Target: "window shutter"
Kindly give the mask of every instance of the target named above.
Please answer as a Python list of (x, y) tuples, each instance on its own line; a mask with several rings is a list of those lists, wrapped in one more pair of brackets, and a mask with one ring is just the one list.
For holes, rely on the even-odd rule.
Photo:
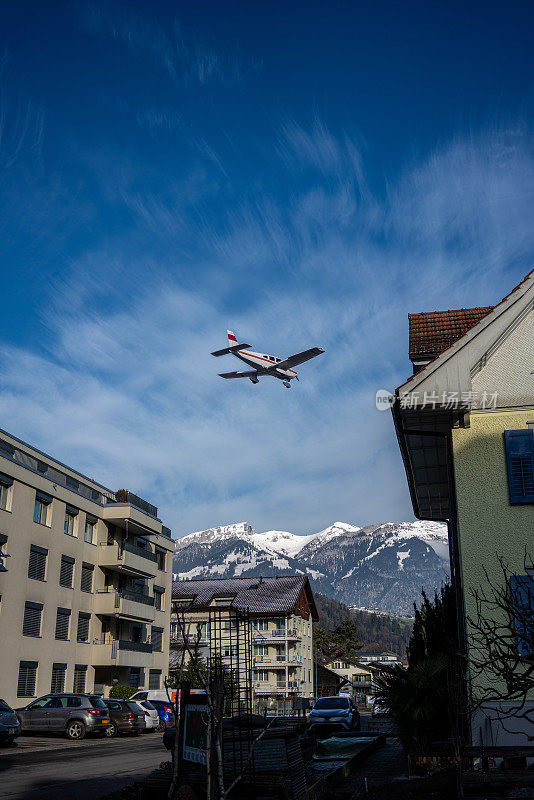
[(510, 588), (512, 595), (513, 610), (518, 613), (513, 620), (518, 652), (523, 657), (531, 656), (534, 652), (534, 578), (529, 575), (514, 575), (510, 577)]
[(92, 592), (93, 574), (94, 566), (83, 562), (82, 566), (81, 581), (81, 590), (87, 592)]
[(41, 621), (43, 605), (41, 604), (26, 601), (24, 610), (23, 629), (23, 635), (37, 637), (39, 637), (41, 632)]
[(74, 675), (73, 691), (76, 693), (85, 693), (86, 676), (87, 670), (87, 665), (83, 665), (75, 664)]
[(59, 582), (61, 586), (68, 588), (72, 588), (73, 582), (74, 558), (70, 557), (71, 556), (61, 555), (60, 577)]
[(163, 629), (159, 627), (152, 626), (151, 631), (151, 638), (152, 648), (153, 652), (162, 652), (162, 643)]
[(8, 487), (12, 485), (13, 483), (13, 479), (12, 477), (0, 472), (0, 482), (3, 486)]
[(69, 621), (71, 612), (69, 609), (59, 608), (58, 607), (57, 612), (56, 622), (55, 639), (64, 640), (68, 640), (69, 628)]
[(37, 672), (38, 662), (21, 661), (19, 667), (19, 671), (17, 693), (17, 697), (31, 697), (35, 695), (36, 673)]
[(31, 545), (30, 550), (28, 573), (28, 577), (34, 579), (43, 581), (45, 580), (47, 549), (35, 545)]
[(161, 687), (161, 670), (152, 670), (152, 668), (149, 672), (149, 687), (148, 685), (149, 690), (159, 690)]
[(504, 431), (510, 502), (511, 504), (534, 503), (534, 430), (530, 429)]
[(65, 686), (65, 676), (67, 665), (66, 663), (54, 663), (52, 668), (51, 689), (51, 693), (60, 693), (64, 692)]
[(78, 620), (77, 635), (77, 642), (87, 642), (89, 638), (89, 632), (90, 614), (83, 612), (79, 612)]

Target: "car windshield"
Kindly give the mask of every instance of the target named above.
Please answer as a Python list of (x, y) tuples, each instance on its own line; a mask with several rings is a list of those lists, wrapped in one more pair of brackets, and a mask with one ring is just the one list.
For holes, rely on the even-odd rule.
[(337, 697), (331, 698), (320, 698), (316, 703), (314, 709), (324, 710), (325, 709), (344, 709), (348, 708), (349, 704), (347, 698)]
[(89, 697), (89, 699), (93, 708), (102, 709), (106, 709), (106, 705), (100, 697), (96, 697), (92, 696), (93, 697)]
[(11, 711), (11, 709), (9, 705), (2, 699), (0, 697), (0, 711)]
[(139, 704), (142, 706), (146, 709), (149, 710), (156, 710), (154, 705), (152, 705), (152, 703), (148, 701), (143, 701)]

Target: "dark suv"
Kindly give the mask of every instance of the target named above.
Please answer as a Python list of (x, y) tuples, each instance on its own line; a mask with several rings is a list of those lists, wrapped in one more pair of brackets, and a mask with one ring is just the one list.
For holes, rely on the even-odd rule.
[(66, 734), (67, 738), (74, 740), (79, 740), (84, 738), (86, 734), (93, 733), (105, 734), (110, 718), (108, 709), (100, 697), (93, 695), (61, 693), (63, 694), (49, 694), (34, 701), (27, 706), (16, 711), (23, 733), (34, 731), (43, 733), (48, 732), (61, 732)]
[(145, 717), (135, 703), (117, 699), (104, 699), (104, 702), (109, 712), (110, 718), (110, 722), (106, 729), (106, 735), (111, 738), (118, 734), (132, 733), (130, 734), (138, 735), (140, 731), (145, 729)]

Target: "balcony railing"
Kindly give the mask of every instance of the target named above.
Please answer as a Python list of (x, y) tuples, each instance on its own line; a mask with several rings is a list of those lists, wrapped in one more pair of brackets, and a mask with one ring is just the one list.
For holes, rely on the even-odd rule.
[(262, 681), (256, 681), (254, 684), (254, 689), (256, 693), (262, 693), (266, 694), (282, 692), (293, 693), (299, 693), (303, 691), (301, 684), (297, 681), (280, 681), (275, 683), (271, 683)]
[(138, 642), (126, 640), (118, 640), (118, 650), (125, 650), (137, 652), (148, 653), (152, 653), (152, 644), (149, 642)]
[(284, 655), (277, 655), (276, 657), (268, 656), (254, 656), (254, 664), (279, 665), (302, 665), (302, 658), (299, 656), (291, 656), (287, 657)]
[(118, 592), (116, 597), (115, 604), (118, 609), (120, 602), (120, 598), (130, 601), (139, 603), (150, 606), (154, 606), (155, 598), (146, 594), (125, 590), (127, 591)]
[(157, 554), (150, 551), (146, 549), (132, 544), (126, 541), (123, 545), (119, 546), (119, 552), (121, 547), (124, 550), (128, 552), (139, 556), (147, 559), (157, 564), (158, 558)]
[(106, 504), (108, 505), (121, 504), (126, 503), (135, 507), (150, 516), (157, 519), (158, 515), (158, 508), (149, 503), (131, 492), (118, 491), (114, 499), (106, 498)]

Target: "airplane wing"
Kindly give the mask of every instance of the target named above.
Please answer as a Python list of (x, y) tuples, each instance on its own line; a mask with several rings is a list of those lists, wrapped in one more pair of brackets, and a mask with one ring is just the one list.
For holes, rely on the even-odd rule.
[(323, 348), (315, 347), (294, 355), (290, 356), (284, 360), (276, 364), (276, 368), (284, 370), (288, 369), (305, 362), (323, 353), (324, 349)]
[(242, 378), (256, 376), (258, 374), (256, 370), (251, 370), (253, 371), (249, 371), (241, 372), (237, 371), (226, 373), (219, 374), (219, 376), (228, 379), (238, 378)]
[(232, 353), (235, 351), (242, 349), (250, 348), (252, 345), (245, 343), (241, 344), (238, 344), (212, 352), (211, 355), (218, 357), (223, 355)]

